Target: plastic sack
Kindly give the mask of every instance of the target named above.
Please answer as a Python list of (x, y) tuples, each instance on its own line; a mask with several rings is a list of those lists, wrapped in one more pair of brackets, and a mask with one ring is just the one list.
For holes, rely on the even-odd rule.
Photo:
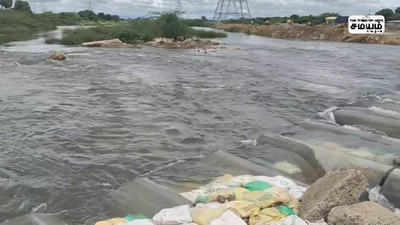
[(245, 188), (250, 191), (263, 191), (267, 189), (272, 188), (272, 185), (270, 183), (263, 181), (254, 181), (249, 183), (248, 183), (244, 185)]
[(243, 188), (232, 188), (228, 189), (225, 189), (214, 192), (206, 196), (198, 196), (195, 201), (196, 205), (198, 203), (219, 202), (222, 203), (232, 201), (236, 199), (240, 199), (242, 197), (243, 193), (249, 192), (249, 191)]
[(113, 218), (111, 219), (110, 219), (102, 221), (97, 222), (95, 225), (122, 225), (128, 223), (129, 221), (123, 218)]
[(259, 215), (252, 216), (250, 217), (249, 222), (250, 225), (268, 225), (276, 222), (288, 216), (287, 214), (282, 213), (276, 208), (267, 208), (262, 210), (257, 214)]
[(210, 222), (210, 225), (247, 225), (241, 218), (234, 213), (229, 210), (225, 212), (221, 215), (221, 216), (215, 219)]
[(183, 206), (179, 206), (162, 210), (153, 217), (153, 220), (156, 225), (178, 225), (186, 223), (191, 223), (192, 219), (190, 210), (189, 205), (181, 205)]
[(382, 194), (381, 190), (381, 186), (377, 185), (379, 186), (377, 186), (373, 188), (369, 191), (369, 200), (375, 202), (384, 207), (393, 211), (395, 210), (395, 208), (386, 197)]
[(191, 215), (194, 223), (198, 224), (199, 225), (209, 225), (210, 222), (223, 214), (227, 209), (225, 206), (220, 206), (222, 207), (216, 208), (199, 207), (193, 208), (191, 210)]
[(242, 201), (234, 201), (229, 203), (229, 209), (234, 212), (238, 215), (243, 218), (249, 217), (255, 215), (256, 215), (259, 213), (260, 209), (254, 202)]
[(122, 224), (125, 225), (154, 225), (153, 221), (149, 219), (136, 219), (138, 220), (133, 220), (127, 223), (128, 224)]
[(254, 178), (257, 180), (267, 182), (274, 186), (276, 186), (285, 189), (292, 196), (297, 199), (303, 198), (302, 197), (307, 189), (307, 187), (302, 186), (297, 184), (297, 183), (290, 179), (282, 176), (269, 177), (265, 176), (255, 176)]
[(308, 225), (305, 221), (298, 217), (299, 216), (291, 215), (293, 216), (289, 216), (277, 222), (270, 224), (273, 225)]
[(264, 191), (258, 191), (241, 193), (243, 194), (236, 200), (241, 200), (248, 201), (256, 203), (259, 208), (266, 208), (270, 207), (274, 205), (283, 204), (287, 204), (293, 200), (286, 190), (277, 187), (273, 187)]

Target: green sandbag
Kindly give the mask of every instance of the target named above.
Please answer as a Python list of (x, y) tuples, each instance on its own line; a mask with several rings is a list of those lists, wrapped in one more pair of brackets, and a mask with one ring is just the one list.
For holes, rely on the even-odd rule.
[(272, 185), (266, 182), (262, 181), (255, 181), (248, 183), (244, 186), (247, 190), (252, 191), (263, 191), (272, 187)]
[(130, 215), (123, 218), (128, 221), (140, 220), (145, 219), (149, 219), (148, 217), (141, 215)]
[(292, 209), (286, 205), (281, 205), (277, 207), (276, 207), (280, 213), (285, 214), (290, 216), (292, 215), (296, 215), (296, 214), (293, 209)]

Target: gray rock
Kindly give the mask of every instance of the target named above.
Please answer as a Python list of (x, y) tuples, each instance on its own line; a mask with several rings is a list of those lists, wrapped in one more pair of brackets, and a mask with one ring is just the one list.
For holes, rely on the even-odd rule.
[(317, 221), (321, 219), (325, 219), (328, 215), (331, 209), (335, 207), (354, 204), (359, 202), (360, 197), (366, 190), (368, 186), (368, 182), (367, 179), (360, 170), (354, 169), (341, 169), (328, 172), (325, 176), (316, 181), (306, 192), (300, 206), (300, 216), (305, 219), (311, 221)]
[(364, 202), (348, 206), (341, 206), (333, 208), (329, 214), (328, 219), (328, 224), (331, 225), (400, 225), (400, 218), (392, 212), (376, 203), (372, 202)]

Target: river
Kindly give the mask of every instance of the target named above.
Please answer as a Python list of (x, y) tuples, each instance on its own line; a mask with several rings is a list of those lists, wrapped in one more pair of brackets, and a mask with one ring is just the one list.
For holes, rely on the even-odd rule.
[[(220, 40), (224, 47), (214, 52), (204, 53), (193, 50), (170, 50), (146, 47), (139, 49), (120, 49), (76, 48), (54, 45), (45, 45), (43, 39), (8, 44), (0, 49), (0, 221), (37, 210), (41, 212), (63, 213), (67, 221), (76, 224), (89, 224), (108, 215), (108, 193), (136, 177), (163, 166), (176, 159), (196, 157), (218, 150), (235, 151), (241, 148), (243, 140), (252, 140), (264, 133), (282, 133), (306, 119), (315, 119), (318, 113), (332, 106), (352, 105), (369, 105), (385, 100), (400, 101), (400, 47), (392, 46), (310, 41), (311, 42), (273, 39), (234, 33), (230, 33), (228, 38)], [(185, 177), (185, 171), (178, 175), (166, 170), (157, 173), (157, 179), (163, 180), (196, 182), (205, 178), (199, 176)], [(65, 50), (68, 60), (61, 62), (46, 60), (52, 50)]]

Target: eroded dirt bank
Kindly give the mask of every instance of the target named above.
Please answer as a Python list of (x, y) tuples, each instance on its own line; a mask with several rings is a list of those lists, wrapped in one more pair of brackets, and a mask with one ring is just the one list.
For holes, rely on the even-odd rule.
[(349, 42), (367, 43), (378, 44), (385, 44), (400, 45), (400, 30), (387, 29), (386, 33), (383, 35), (354, 35), (349, 33), (346, 25), (320, 25), (312, 26), (300, 24), (284, 24), (262, 25), (232, 24), (218, 24), (216, 28), (231, 32), (239, 32), (275, 38), (287, 39), (310, 40), (323, 40)]

